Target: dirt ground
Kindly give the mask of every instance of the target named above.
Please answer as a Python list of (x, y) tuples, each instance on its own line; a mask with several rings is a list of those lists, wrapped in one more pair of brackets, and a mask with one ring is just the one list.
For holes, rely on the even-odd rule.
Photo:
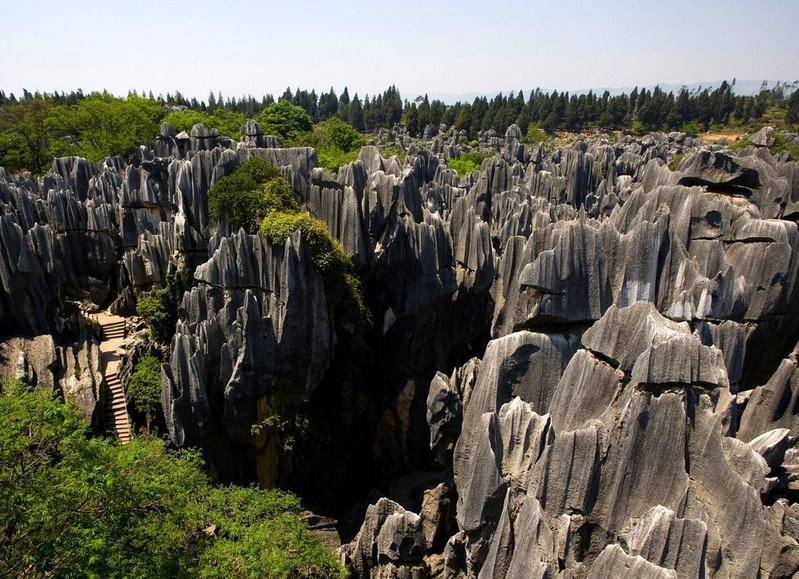
[(698, 136), (699, 139), (707, 143), (711, 144), (715, 143), (722, 138), (726, 137), (731, 145), (733, 143), (737, 140), (746, 136), (746, 133), (700, 133)]

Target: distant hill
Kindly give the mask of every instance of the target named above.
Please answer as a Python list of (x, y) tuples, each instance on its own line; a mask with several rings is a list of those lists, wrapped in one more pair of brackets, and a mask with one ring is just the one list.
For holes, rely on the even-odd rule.
[[(463, 102), (471, 102), (477, 97), (483, 97), (492, 98), (501, 92), (508, 95), (512, 90), (483, 93), (471, 92), (457, 95), (438, 93), (428, 93), (428, 98), (440, 100), (447, 104), (453, 104), (458, 101)], [(713, 90), (720, 86), (723, 80), (692, 83), (662, 83), (639, 88), (645, 88), (651, 90), (658, 86), (666, 92), (679, 92), (683, 86), (692, 91), (699, 89), (709, 88)], [(763, 86), (763, 80), (736, 80), (733, 89), (734, 94), (746, 96), (758, 94)], [(606, 89), (611, 96), (630, 92), (635, 86), (627, 86), (625, 87), (598, 87), (579, 89), (567, 92), (578, 95), (588, 93), (591, 89), (596, 94), (602, 94)], [(769, 80), (766, 83), (766, 88), (771, 89), (778, 83), (792, 86), (787, 92), (791, 92), (799, 87), (799, 81)], [(558, 89), (540, 87), (543, 92), (551, 92)], [(533, 89), (524, 89), (525, 96), (529, 94)], [(513, 89), (514, 93), (519, 89)]]

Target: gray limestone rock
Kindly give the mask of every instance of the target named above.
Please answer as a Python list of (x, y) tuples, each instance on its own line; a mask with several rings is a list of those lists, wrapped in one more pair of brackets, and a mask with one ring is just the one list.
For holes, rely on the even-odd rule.
[(363, 523), (357, 535), (352, 542), (341, 547), (339, 551), (342, 560), (350, 569), (356, 578), (362, 579), (374, 577), (402, 579), (406, 578), (422, 579), (428, 577), (423, 559), (426, 549), (426, 544), (420, 517), (388, 499), (382, 497), (377, 503), (369, 506)]
[(705, 522), (695, 519), (684, 519), (676, 517), (674, 512), (662, 506), (656, 506), (640, 519), (628, 538), (628, 547), (631, 555), (639, 556), (660, 567), (674, 570), (679, 579), (685, 579), (706, 576), (705, 561), (705, 553), (707, 545), (707, 526)]
[(609, 545), (595, 560), (587, 577), (589, 579), (607, 579), (611, 578), (618, 579), (677, 579), (678, 575), (675, 571), (654, 565), (642, 557), (627, 555), (619, 545)]
[(755, 133), (748, 137), (749, 142), (756, 147), (771, 147), (774, 143), (773, 135), (774, 129), (769, 126), (765, 126)]
[[(503, 405), (518, 396), (522, 401), (530, 403), (534, 412), (545, 413), (563, 370), (576, 349), (576, 340), (558, 335), (547, 335), (528, 332), (520, 332), (490, 342), (481, 363), (478, 378), (464, 411), (463, 432), (455, 448), (454, 465), (455, 479), (459, 490), (470, 485), (466, 480), (460, 480), (470, 470), (474, 470), (479, 459), (475, 457), (474, 446), (480, 444), (487, 425), (484, 421), (484, 414), (498, 412)], [(480, 437), (474, 432), (475, 428), (480, 428)]]
[(438, 372), (431, 382), (427, 402), (427, 421), (430, 428), (430, 447), (439, 463), (444, 466), (451, 466), (455, 444), (461, 432), (462, 414), (462, 402), (457, 392), (452, 388), (446, 375)]
[[(179, 322), (171, 349), (171, 362), (165, 369), (162, 386), (167, 424), (175, 445), (188, 444), (211, 434), (211, 415), (208, 400), (210, 389), (222, 387), (224, 393), (223, 423), (226, 435), (235, 440), (249, 439), (252, 425), (261, 418), (262, 401), (286, 391), (299, 398), (308, 398), (320, 382), (332, 358), (335, 340), (322, 281), (311, 262), (307, 248), (299, 231), (287, 240), (283, 248), (271, 247), (264, 238), (241, 231), (230, 238), (223, 238), (209, 261), (197, 268), (195, 278), (199, 284), (184, 295), (182, 307), (186, 314), (186, 322)], [(212, 367), (218, 367), (218, 376), (208, 374)]]
[(719, 191), (739, 191), (743, 192), (745, 188), (756, 188), (760, 186), (760, 181), (757, 171), (740, 166), (734, 158), (722, 153), (713, 153), (709, 151), (701, 151), (686, 159), (680, 164), (679, 170), (682, 174), (678, 184), (689, 186), (700, 185), (714, 188)]
[(84, 330), (77, 341), (71, 348), (62, 349), (64, 360), (64, 375), (60, 382), (62, 391), (66, 400), (73, 401), (80, 410), (82, 415), (95, 431), (101, 431), (105, 399), (103, 387), (104, 383), (102, 364), (98, 342)]
[(752, 393), (742, 417), (738, 437), (745, 441), (750, 441), (763, 434), (778, 428), (788, 428), (792, 437), (799, 435), (799, 371), (797, 367), (796, 350), (788, 358), (784, 359), (767, 383), (756, 388)]
[(793, 442), (790, 435), (790, 430), (786, 428), (779, 428), (764, 433), (760, 435), (748, 442), (749, 446), (756, 452), (763, 457), (770, 468), (774, 470), (780, 466), (784, 459), (786, 452)]

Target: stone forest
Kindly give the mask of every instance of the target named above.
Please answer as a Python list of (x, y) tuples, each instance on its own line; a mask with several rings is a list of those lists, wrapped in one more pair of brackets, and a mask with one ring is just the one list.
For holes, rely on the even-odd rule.
[[(289, 91), (277, 102), (192, 103), (177, 97), (86, 95), (0, 97), (0, 341), (0, 571), (8, 577), (346, 577), (379, 579), (554, 578), (789, 578), (799, 576), (799, 137), (790, 127), (799, 113), (799, 93), (735, 98), (727, 84), (717, 91), (677, 95), (645, 90), (620, 97), (534, 93), (448, 106), (425, 98), (404, 105), (395, 87), (371, 101)], [(91, 114), (120, 115), (140, 111), (92, 138)], [(708, 135), (712, 123), (746, 120), (740, 135)], [(787, 110), (787, 126), (767, 125), (771, 97)], [(133, 131), (137, 119), (148, 114), (153, 130)]]

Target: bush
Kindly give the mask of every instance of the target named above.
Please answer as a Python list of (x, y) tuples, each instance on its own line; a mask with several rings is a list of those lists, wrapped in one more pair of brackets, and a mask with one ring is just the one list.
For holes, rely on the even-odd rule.
[(471, 173), (480, 171), (484, 156), (476, 152), (463, 153), (459, 159), (450, 159), (446, 162), (448, 167), (455, 170), (461, 177), (465, 176)]
[(530, 125), (526, 134), (523, 139), (523, 143), (530, 145), (537, 145), (540, 143), (544, 143), (549, 142), (550, 138), (545, 131), (536, 125)]
[(679, 153), (674, 156), (668, 164), (668, 168), (673, 172), (677, 170), (685, 155)]
[(127, 389), (127, 397), (135, 406), (137, 410), (145, 414), (146, 420), (146, 430), (150, 433), (153, 415), (161, 408), (161, 362), (153, 356), (145, 356), (134, 367)]
[(392, 156), (396, 156), (402, 164), (404, 163), (406, 158), (407, 152), (405, 149), (399, 146), (392, 146), (390, 147), (386, 147), (381, 150), (381, 156), (388, 158)]
[(359, 150), (354, 150), (350, 152), (346, 152), (336, 147), (330, 147), (332, 148), (317, 149), (317, 158), (321, 167), (332, 173), (336, 173), (341, 166), (354, 162), (358, 159)]
[(244, 179), (250, 179), (256, 184), (263, 184), (282, 176), (280, 170), (269, 162), (259, 157), (254, 157), (249, 160), (238, 167), (234, 172)]
[(216, 109), (210, 114), (203, 111), (187, 109), (187, 110), (171, 112), (162, 119), (162, 122), (168, 122), (179, 132), (184, 131), (189, 132), (195, 124), (201, 124), (210, 129), (214, 128), (218, 130), (220, 135), (230, 137), (236, 139), (240, 137), (240, 131), (241, 127), (246, 121), (246, 114), (223, 109)]
[(346, 153), (358, 150), (362, 147), (366, 145), (366, 139), (354, 127), (338, 118), (335, 117), (318, 124), (317, 128), (322, 131), (326, 138), (326, 142), (322, 145), (336, 148)]
[(341, 166), (353, 162), (357, 159), (360, 148), (366, 144), (364, 137), (353, 127), (340, 119), (335, 117), (316, 124), (311, 131), (298, 132), (293, 138), (286, 142), (286, 146), (299, 147), (312, 147), (316, 149), (319, 165), (329, 171), (335, 173)]
[(693, 138), (697, 137), (701, 131), (701, 127), (697, 124), (693, 122), (684, 124), (681, 128), (681, 131), (685, 133), (689, 136)]
[(283, 141), (287, 141), (293, 139), (300, 133), (311, 130), (313, 125), (312, 119), (302, 107), (296, 106), (285, 100), (269, 104), (258, 116), (257, 120), (265, 134), (277, 136)]
[(253, 158), (236, 169), (232, 174), (219, 179), (209, 191), (208, 197), (210, 215), (216, 222), (225, 218), (233, 231), (243, 228), (249, 233), (256, 233), (260, 224), (269, 211), (282, 210), (296, 210), (298, 206), (291, 185), (287, 182), (278, 169), (263, 159)]
[(148, 295), (139, 298), (137, 305), (137, 314), (143, 318), (149, 327), (152, 338), (161, 344), (168, 344), (171, 340), (177, 321), (177, 304), (168, 288), (154, 290)]
[(345, 575), (334, 554), (313, 537), (300, 519), (300, 505), (295, 496), (286, 493), (231, 487), (213, 487), (204, 473), (202, 460), (197, 452), (170, 453), (163, 442), (150, 436), (139, 437), (122, 447), (106, 439), (86, 437), (87, 426), (75, 405), (62, 403), (46, 389), (32, 389), (22, 384), (5, 384), (0, 399), (0, 561), (0, 577), (135, 577), (139, 578), (254, 577), (294, 578), (305, 577), (341, 577)]
[(338, 565), (332, 552), (311, 535), (299, 518), (301, 507), (299, 501), (292, 495), (277, 491), (265, 492), (255, 489), (241, 489), (229, 487), (214, 489), (210, 497), (212, 508), (217, 515), (216, 523), (220, 530), (212, 545), (201, 555), (201, 571), (199, 576), (204, 579), (222, 579), (253, 576), (252, 572), (257, 572), (259, 577), (283, 577), (326, 578), (345, 577), (346, 573)]
[(283, 245), (288, 238), (299, 229), (311, 252), (311, 259), (324, 279), (333, 275), (334, 270), (347, 270), (350, 266), (350, 262), (340, 243), (330, 235), (325, 224), (321, 221), (313, 218), (308, 213), (299, 213), (273, 212), (266, 216), (262, 223), (261, 230), (272, 245)]

